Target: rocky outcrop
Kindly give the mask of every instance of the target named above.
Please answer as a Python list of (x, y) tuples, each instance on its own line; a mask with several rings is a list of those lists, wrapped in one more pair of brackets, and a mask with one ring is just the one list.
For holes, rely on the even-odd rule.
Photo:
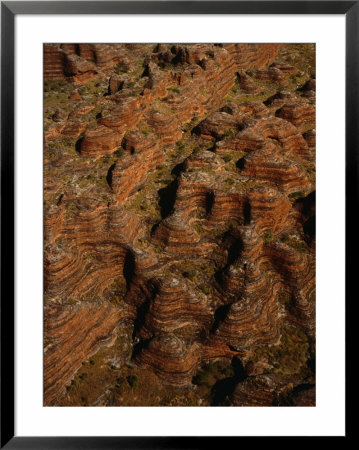
[(45, 44), (44, 47), (44, 80), (58, 79), (62, 79), (66, 77), (64, 72), (66, 59), (65, 54), (61, 51), (59, 46), (55, 44)]
[(167, 333), (176, 332), (189, 340), (199, 336), (201, 332), (209, 329), (212, 323), (213, 313), (207, 298), (203, 293), (198, 293), (191, 290), (184, 282), (174, 278), (163, 278), (155, 279), (155, 284), (156, 288), (154, 298), (149, 303), (144, 325), (139, 334), (143, 339), (147, 339), (155, 335), (162, 335)]
[(242, 164), (243, 168), (241, 173), (252, 178), (263, 180), (275, 185), (280, 189), (285, 191), (290, 194), (301, 190), (307, 190), (310, 186), (310, 182), (304, 169), (297, 163), (282, 157), (280, 153), (266, 149), (258, 149), (247, 156), (243, 158)]
[(105, 72), (120, 64), (125, 66), (150, 52), (151, 46), (142, 45), (137, 47), (133, 44), (44, 44), (44, 80), (64, 78), (66, 77), (74, 82), (82, 84), (98, 76), (100, 72)]
[(198, 365), (199, 357), (198, 353), (199, 345), (195, 343), (191, 346), (186, 345), (181, 339), (172, 334), (168, 334), (156, 337), (150, 341), (148, 347), (143, 350), (137, 358), (137, 362), (142, 367), (151, 369), (162, 379), (168, 383), (177, 386), (185, 386), (190, 383), (195, 370)]
[(260, 344), (276, 342), (280, 335), (280, 324), (281, 308), (277, 300), (277, 295), (279, 287), (277, 283), (270, 282), (255, 266), (247, 264), (244, 269), (245, 285), (242, 290), (240, 300), (232, 303), (225, 318), (216, 331), (215, 339), (220, 341), (229, 343), (231, 347), (239, 351), (243, 351)]
[(230, 398), (230, 405), (235, 406), (282, 406), (286, 405), (286, 399), (293, 389), (295, 385), (293, 382), (289, 382), (276, 375), (270, 374), (250, 377), (239, 383)]
[(153, 138), (145, 138), (142, 133), (134, 132), (125, 137), (123, 141), (123, 146), (128, 154), (117, 161), (111, 173), (111, 186), (115, 194), (118, 201), (124, 202), (137, 192), (141, 186), (145, 183), (149, 174), (164, 161), (164, 155)]
[[(314, 371), (310, 368), (315, 352), (315, 78), (289, 58), (278, 44), (78, 44), (44, 45), (45, 110), (44, 144), (44, 273), (45, 311), (44, 396), (46, 405), (65, 404), (73, 393), (66, 389), (81, 364), (105, 346), (111, 346), (124, 325), (131, 327), (131, 365), (141, 374), (151, 374), (173, 394), (184, 388), (194, 395), (203, 395), (194, 386), (198, 372), (220, 361), (228, 366), (239, 360), (245, 369), (226, 382), (234, 389), (227, 392), (224, 403), (236, 406), (314, 405)], [(269, 354), (279, 347), (286, 356), (286, 326), (299, 333), (300, 359), (296, 363), (270, 362)], [(105, 376), (112, 381), (106, 388), (118, 402), (123, 379)], [(95, 370), (123, 370), (121, 364), (112, 368), (105, 359)], [(127, 384), (134, 389), (133, 378)]]
[(277, 116), (282, 118), (294, 124), (298, 128), (306, 124), (315, 124), (315, 112), (314, 108), (310, 105), (302, 104), (297, 105), (295, 104), (288, 104), (290, 105), (285, 104), (276, 114)]
[(133, 311), (125, 305), (121, 308), (116, 308), (108, 303), (98, 302), (96, 303), (81, 303), (65, 307), (60, 305), (45, 306), (44, 317), (44, 405), (48, 406), (55, 405), (64, 394), (65, 386), (69, 385), (76, 370), (103, 345), (111, 345), (115, 339), (119, 327), (133, 318)]
[(93, 128), (87, 130), (81, 141), (80, 153), (85, 156), (94, 157), (99, 157), (107, 154), (111, 154), (120, 147), (124, 133), (121, 134), (107, 127), (100, 125), (98, 125)]

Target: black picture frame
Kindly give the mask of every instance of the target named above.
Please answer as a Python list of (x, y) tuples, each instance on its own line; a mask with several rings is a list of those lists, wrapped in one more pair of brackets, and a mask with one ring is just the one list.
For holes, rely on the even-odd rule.
[[(14, 94), (14, 50), (15, 16), (19, 14), (203, 14), (337, 14), (345, 15), (346, 23), (346, 257), (346, 298), (350, 292), (356, 292), (354, 285), (356, 277), (352, 276), (355, 269), (352, 265), (358, 244), (357, 220), (354, 219), (355, 210), (358, 205), (358, 185), (359, 111), (359, 1), (104, 1), (1, 1), (1, 217), (1, 412), (1, 448), (12, 449), (128, 449), (136, 448), (155, 449), (199, 448), (216, 445), (238, 445), (237, 437), (58, 437), (32, 437), (14, 436), (14, 275)], [(346, 397), (346, 412), (348, 412), (348, 397)], [(346, 438), (349, 431), (347, 425)]]

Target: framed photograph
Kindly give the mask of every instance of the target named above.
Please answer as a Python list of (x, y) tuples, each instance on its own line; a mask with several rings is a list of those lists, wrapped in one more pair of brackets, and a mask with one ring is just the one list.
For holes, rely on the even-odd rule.
[(348, 436), (346, 421), (345, 299), (354, 282), (347, 265), (358, 241), (349, 212), (358, 201), (358, 2), (213, 1), (9, 2), (1, 3), (1, 448), (196, 448), (230, 439), (265, 436)]

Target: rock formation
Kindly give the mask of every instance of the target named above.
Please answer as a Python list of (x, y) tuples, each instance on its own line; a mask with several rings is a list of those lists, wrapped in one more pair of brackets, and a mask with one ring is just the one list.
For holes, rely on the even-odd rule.
[[(313, 45), (245, 44), (45, 44), (44, 51), (44, 405), (145, 405), (174, 404), (249, 406), (315, 405), (315, 72), (312, 61), (315, 50)], [(157, 394), (145, 394), (151, 385)]]

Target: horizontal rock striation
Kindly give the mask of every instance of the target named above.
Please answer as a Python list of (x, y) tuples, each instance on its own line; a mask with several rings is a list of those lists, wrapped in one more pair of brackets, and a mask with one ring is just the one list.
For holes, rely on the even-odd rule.
[(286, 120), (294, 124), (298, 128), (302, 127), (303, 125), (310, 124), (314, 125), (315, 121), (315, 109), (311, 105), (303, 104), (295, 105), (297, 104), (288, 104), (290, 105), (284, 104), (276, 114), (277, 116)]
[(44, 44), (44, 80), (64, 78), (68, 77), (71, 81), (82, 84), (98, 76), (99, 72), (106, 71), (119, 64), (126, 65), (138, 58), (147, 54), (150, 50), (150, 46), (143, 45), (137, 47), (133, 44)]
[(280, 189), (290, 194), (298, 191), (302, 189), (307, 190), (310, 188), (310, 182), (305, 171), (300, 164), (282, 157), (280, 153), (265, 149), (260, 149), (244, 157), (242, 173), (252, 178), (260, 179), (275, 185)]
[(181, 387), (188, 385), (191, 381), (193, 375), (199, 361), (199, 355), (198, 353), (199, 347), (198, 343), (191, 346), (186, 345), (181, 339), (172, 334), (167, 334), (158, 336), (151, 340), (148, 346), (141, 352), (136, 361), (141, 367), (148, 368), (154, 371), (160, 378), (173, 385)]
[(191, 339), (199, 335), (201, 331), (210, 328), (213, 316), (213, 312), (208, 302), (207, 297), (203, 294), (192, 291), (184, 282), (174, 278), (160, 278), (156, 280), (156, 293), (153, 299), (150, 300), (143, 329), (140, 331), (140, 335), (145, 339), (155, 335), (161, 335), (166, 333), (177, 332), (183, 337)]
[(98, 302), (96, 303), (83, 303), (64, 307), (60, 305), (46, 306), (44, 312), (44, 405), (48, 406), (55, 405), (64, 394), (65, 386), (70, 384), (75, 371), (81, 366), (82, 362), (97, 352), (102, 345), (110, 345), (115, 340), (118, 329), (122, 324), (131, 320), (133, 313), (129, 307), (117, 308), (108, 303)]
[(239, 351), (244, 351), (259, 344), (276, 342), (280, 335), (280, 324), (281, 308), (277, 301), (277, 293), (280, 286), (276, 283), (271, 283), (262, 275), (260, 271), (251, 265), (247, 265), (244, 274), (246, 284), (241, 294), (241, 300), (232, 303), (224, 320), (220, 325), (216, 332), (215, 339), (224, 342), (229, 343), (231, 347)]
[[(313, 358), (315, 353), (315, 79), (307, 64), (308, 55), (294, 45), (288, 54), (287, 45), (267, 44), (76, 44), (45, 44), (44, 49), (44, 299), (44, 397), (46, 405), (68, 404), (74, 394), (67, 387), (83, 363), (107, 345), (117, 352), (114, 343), (123, 326), (130, 326), (130, 370), (150, 374), (176, 397), (179, 388), (200, 396), (204, 386), (195, 387), (201, 373), (223, 363), (235, 371), (232, 378), (221, 380), (227, 389), (221, 403), (236, 406), (315, 405)], [(122, 377), (105, 377), (103, 396), (119, 401), (124, 384)], [(297, 333), (291, 364), (286, 360), (288, 340), (285, 333), (288, 327)], [(123, 367), (103, 359), (96, 370), (123, 373)], [(136, 397), (136, 381), (125, 380)], [(212, 383), (210, 399), (217, 398), (217, 385)]]
[(80, 153), (85, 156), (94, 157), (99, 157), (107, 154), (111, 154), (120, 147), (123, 138), (124, 132), (122, 134), (109, 128), (105, 126), (99, 125), (94, 126), (96, 127), (87, 129), (85, 134), (81, 140), (81, 144)]
[(238, 384), (230, 398), (230, 405), (235, 406), (286, 406), (286, 399), (293, 389), (295, 385), (293, 382), (289, 382), (276, 375), (270, 374), (246, 378), (243, 382)]
[(141, 133), (133, 133), (124, 138), (123, 146), (128, 154), (117, 161), (111, 173), (111, 187), (116, 196), (117, 201), (124, 202), (139, 190), (140, 187), (144, 185), (149, 174), (164, 161), (164, 154), (153, 139), (149, 138), (144, 138)]

